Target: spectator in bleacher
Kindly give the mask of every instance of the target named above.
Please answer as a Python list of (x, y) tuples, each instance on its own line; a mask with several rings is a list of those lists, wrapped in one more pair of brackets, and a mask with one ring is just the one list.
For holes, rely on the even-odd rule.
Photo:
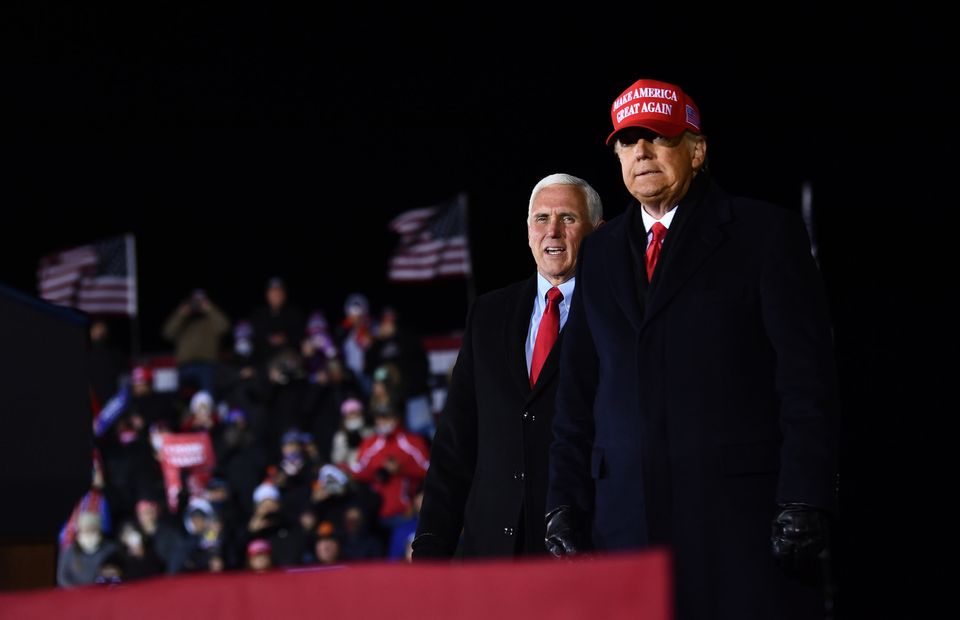
[(62, 587), (69, 587), (93, 584), (105, 560), (119, 549), (113, 541), (104, 539), (101, 529), (101, 519), (99, 514), (92, 512), (82, 512), (78, 518), (75, 541), (62, 551), (58, 559), (57, 572), (57, 584)]
[(391, 364), (397, 371), (398, 399), (405, 413), (405, 425), (408, 430), (432, 439), (435, 428), (430, 402), (428, 382), (429, 372), (429, 363), (419, 337), (409, 331), (398, 326), (397, 314), (393, 308), (388, 307), (383, 309), (380, 320), (377, 324), (373, 341), (365, 356), (365, 368), (368, 373), (381, 366)]
[[(245, 412), (240, 409), (231, 409), (225, 417), (223, 434), (216, 453), (217, 461), (216, 471), (226, 480), (238, 507), (238, 518), (244, 526), (254, 510), (253, 493), (260, 482), (269, 463), (266, 450), (256, 439), (247, 421)], [(228, 566), (232, 566), (231, 558), (227, 557)]]
[(213, 397), (208, 391), (198, 391), (192, 395), (189, 406), (189, 409), (184, 418), (181, 428), (183, 432), (211, 431), (217, 424), (218, 418)]
[(280, 353), (286, 350), (298, 350), (304, 328), (303, 312), (288, 300), (286, 284), (280, 277), (273, 277), (268, 280), (265, 293), (266, 305), (258, 308), (251, 314), (251, 322), (253, 326), (254, 358), (257, 364), (263, 368)]
[(157, 554), (153, 548), (146, 543), (145, 537), (136, 524), (128, 521), (121, 526), (119, 536), (122, 547), (120, 553), (123, 577), (124, 581), (131, 581), (163, 574), (165, 569), (165, 563)]
[(128, 410), (130, 416), (139, 416), (148, 426), (158, 423), (171, 428), (176, 426), (179, 422), (179, 415), (176, 407), (171, 397), (167, 394), (155, 392), (153, 388), (153, 372), (148, 366), (138, 365), (133, 368), (130, 375), (130, 381), (132, 397)]
[(326, 369), (316, 375), (317, 382), (309, 384), (303, 401), (304, 421), (305, 426), (311, 433), (320, 452), (320, 461), (330, 461), (333, 437), (341, 425), (341, 407), (343, 402), (350, 398), (354, 398), (362, 392), (351, 371), (345, 368), (339, 358), (333, 358), (327, 361)]
[(98, 403), (101, 407), (119, 390), (119, 378), (126, 368), (126, 357), (111, 342), (108, 322), (101, 318), (93, 319), (89, 329), (90, 337), (90, 349), (88, 366), (91, 386)]
[(345, 469), (352, 469), (357, 463), (357, 455), (361, 442), (375, 433), (372, 426), (368, 425), (365, 417), (363, 404), (358, 398), (347, 398), (341, 405), (341, 427), (333, 436), (330, 458), (331, 463)]
[(247, 320), (240, 320), (235, 323), (233, 331), (233, 354), (232, 359), (233, 365), (239, 372), (242, 377), (246, 378), (254, 374), (253, 368), (254, 364), (254, 344), (253, 340), (254, 332), (252, 323)]
[(268, 541), (271, 546), (272, 564), (276, 566), (289, 566), (298, 565), (302, 559), (302, 551), (307, 539), (299, 523), (299, 514), (293, 516), (286, 508), (280, 491), (271, 481), (261, 483), (255, 492), (256, 509), (248, 525), (248, 538), (253, 539), (262, 539)]
[(268, 380), (263, 396), (263, 405), (266, 411), (266, 417), (257, 430), (258, 439), (267, 449), (270, 460), (275, 463), (279, 461), (282, 434), (290, 429), (306, 429), (308, 414), (307, 410), (310, 387), (306, 380), (299, 352), (292, 350), (288, 350), (279, 354), (269, 363), (267, 372)]
[(301, 433), (294, 428), (284, 433), (281, 442), (281, 458), (278, 464), (276, 473), (273, 478), (275, 484), (281, 492), (283, 504), (287, 515), (291, 516), (298, 515), (309, 506), (312, 483), (315, 479), (319, 464), (308, 457), (303, 441), (305, 434)]
[(333, 565), (341, 562), (340, 542), (333, 524), (329, 521), (322, 521), (317, 528), (317, 537), (315, 545), (315, 553), (318, 565)]
[(323, 313), (315, 310), (308, 319), (305, 338), (301, 341), (301, 349), (307, 374), (311, 382), (318, 382), (318, 375), (325, 372), (328, 361), (338, 357), (339, 353), (335, 343), (329, 332), (329, 326)]
[(353, 293), (346, 298), (344, 306), (344, 318), (338, 330), (338, 335), (345, 366), (351, 370), (365, 393), (369, 393), (370, 387), (370, 377), (365, 371), (365, 356), (373, 341), (368, 299), (360, 293)]
[(157, 501), (150, 499), (142, 499), (136, 503), (136, 512), (137, 524), (144, 537), (144, 544), (160, 557), (165, 565), (165, 573), (172, 574), (179, 572), (183, 564), (183, 545), (179, 527), (173, 524), (172, 520), (166, 516), (161, 516), (161, 508)]
[(220, 542), (219, 549), (210, 555), (209, 562), (209, 568), (213, 573), (224, 567), (234, 568), (242, 564), (242, 559), (236, 552), (246, 538), (241, 529), (246, 523), (247, 516), (241, 514), (238, 504), (238, 498), (225, 478), (219, 477), (220, 471), (218, 467), (216, 476), (211, 477), (206, 486), (204, 497), (214, 509), (218, 522), (215, 527), (219, 527), (218, 538)]
[(379, 411), (402, 410), (402, 402), (400, 397), (399, 374), (396, 368), (391, 363), (377, 367), (373, 374), (368, 405), (368, 409), (372, 415), (376, 415)]
[(79, 500), (61, 530), (58, 536), (59, 549), (62, 551), (75, 542), (78, 529), (79, 516), (86, 512), (92, 512), (98, 514), (101, 519), (101, 530), (105, 533), (110, 534), (112, 528), (111, 511), (104, 489), (105, 485), (104, 466), (99, 450), (94, 449), (93, 454), (91, 472), (91, 482), (89, 490)]
[(407, 516), (405, 519), (395, 522), (394, 527), (390, 535), (390, 541), (388, 549), (388, 558), (392, 560), (409, 560), (409, 546), (415, 535), (419, 519), (420, 508), (422, 506), (423, 494), (422, 488), (415, 495)]
[(230, 321), (222, 311), (211, 301), (203, 290), (197, 289), (176, 308), (166, 321), (163, 328), (163, 336), (174, 343), (179, 382), (193, 391), (204, 390), (213, 393), (215, 389), (215, 373), (219, 358), (221, 337), (230, 329)]
[(268, 534), (262, 534), (274, 526), (278, 519), (281, 506), (281, 495), (279, 490), (271, 481), (267, 480), (258, 485), (253, 493), (254, 511), (247, 528), (251, 538), (266, 537)]
[(382, 502), (379, 513), (381, 526), (390, 531), (394, 521), (401, 520), (407, 515), (412, 502), (413, 491), (421, 484), (429, 466), (429, 450), (423, 438), (400, 428), (399, 416), (393, 409), (375, 411), (375, 435), (364, 440), (359, 449), (357, 465), (351, 469), (355, 480), (368, 484), (380, 495)]
[(108, 431), (98, 439), (104, 465), (105, 492), (110, 504), (112, 517), (118, 522), (134, 518), (135, 504), (138, 498), (162, 492), (163, 482), (161, 468), (153, 453), (144, 420), (135, 407), (124, 412)]
[(184, 525), (187, 535), (184, 540), (185, 547), (184, 560), (184, 569), (193, 572), (210, 570), (211, 560), (216, 557), (221, 557), (222, 531), (222, 523), (210, 502), (203, 498), (195, 497), (189, 500), (184, 519)]
[(247, 563), (249, 568), (256, 572), (262, 572), (270, 569), (273, 565), (271, 556), (272, 550), (271, 542), (259, 538), (251, 541), (247, 546)]
[(347, 508), (342, 519), (343, 526), (340, 540), (341, 556), (345, 561), (368, 560), (383, 557), (383, 546), (379, 539), (369, 532), (363, 511), (359, 506), (354, 505)]
[[(316, 480), (312, 483), (311, 496), (312, 508), (319, 521), (340, 522), (347, 508), (359, 501), (369, 500), (372, 495), (374, 502), (366, 501), (374, 507), (370, 512), (374, 515), (379, 507), (379, 497), (368, 488), (364, 489), (357, 483), (351, 483), (347, 474), (339, 468), (331, 464), (326, 464), (321, 467)], [(360, 491), (366, 490), (368, 494), (365, 498)]]
[(316, 564), (315, 547), (317, 536), (316, 530), (319, 522), (316, 513), (311, 507), (301, 512), (299, 518), (300, 528), (302, 532), (302, 547), (300, 551), (300, 564), (305, 565)]

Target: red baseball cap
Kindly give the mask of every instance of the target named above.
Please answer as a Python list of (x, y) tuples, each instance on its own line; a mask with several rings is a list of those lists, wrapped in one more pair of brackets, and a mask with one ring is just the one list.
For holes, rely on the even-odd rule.
[(131, 381), (135, 384), (148, 383), (152, 381), (152, 370), (146, 366), (135, 366), (131, 372)]
[(619, 95), (612, 104), (611, 111), (613, 131), (606, 140), (606, 144), (610, 145), (619, 131), (632, 127), (642, 127), (667, 137), (676, 137), (686, 131), (701, 134), (699, 109), (691, 98), (686, 95), (678, 86), (664, 82), (646, 79), (642, 79), (637, 81)]

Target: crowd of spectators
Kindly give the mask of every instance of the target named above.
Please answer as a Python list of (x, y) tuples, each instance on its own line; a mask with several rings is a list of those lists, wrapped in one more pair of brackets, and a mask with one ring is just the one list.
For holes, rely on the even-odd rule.
[[(176, 390), (155, 390), (151, 365), (128, 359), (111, 347), (107, 323), (94, 319), (91, 328), (91, 393), (95, 418), (94, 470), (88, 493), (80, 500), (61, 531), (57, 578), (60, 586), (135, 580), (159, 574), (253, 570), (383, 559), (408, 560), (434, 429), (434, 415), (430, 406), (427, 357), (417, 337), (403, 329), (396, 312), (386, 307), (373, 316), (366, 296), (354, 294), (347, 297), (341, 322), (331, 325), (322, 312), (305, 313), (288, 299), (284, 281), (274, 277), (266, 283), (265, 303), (241, 320), (231, 320), (203, 290), (197, 290), (175, 308), (161, 329), (172, 348), (178, 378)], [(164, 442), (183, 433), (199, 433), (208, 438), (213, 458), (200, 471), (180, 469), (172, 480), (162, 460)]]

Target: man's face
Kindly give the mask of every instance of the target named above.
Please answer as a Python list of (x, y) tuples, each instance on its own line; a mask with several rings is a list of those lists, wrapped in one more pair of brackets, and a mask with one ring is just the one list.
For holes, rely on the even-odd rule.
[(272, 563), (270, 553), (257, 553), (249, 556), (249, 565), (252, 570), (257, 571), (263, 571), (271, 568)]
[(587, 203), (583, 192), (579, 187), (570, 185), (553, 185), (541, 189), (535, 197), (528, 222), (528, 243), (537, 265), (538, 272), (555, 285), (566, 281), (574, 275), (578, 250), (583, 237), (595, 230), (589, 219)]
[(328, 564), (337, 562), (339, 558), (339, 544), (334, 538), (320, 538), (315, 545), (315, 552), (320, 563)]
[(266, 294), (266, 298), (269, 305), (272, 309), (278, 309), (283, 306), (286, 300), (286, 292), (283, 287), (274, 285), (267, 289)]
[(151, 524), (156, 522), (158, 517), (158, 509), (156, 505), (151, 503), (142, 503), (137, 506), (136, 510), (139, 521), (143, 523)]
[(697, 169), (703, 165), (706, 152), (706, 142), (700, 137), (679, 136), (675, 138), (667, 138), (640, 128), (632, 128), (619, 133), (615, 149), (620, 161), (624, 184), (630, 193), (644, 206), (667, 210), (675, 206), (686, 193)]

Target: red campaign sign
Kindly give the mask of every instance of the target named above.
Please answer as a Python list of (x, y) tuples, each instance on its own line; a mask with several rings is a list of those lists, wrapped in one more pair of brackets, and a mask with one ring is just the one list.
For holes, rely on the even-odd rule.
[(215, 464), (215, 459), (211, 442), (208, 434), (204, 432), (195, 433), (162, 433), (162, 443), (160, 451), (160, 462), (166, 489), (168, 505), (171, 512), (176, 512), (178, 505), (178, 498), (181, 488), (181, 471), (186, 469), (188, 489), (191, 495), (202, 495)]

